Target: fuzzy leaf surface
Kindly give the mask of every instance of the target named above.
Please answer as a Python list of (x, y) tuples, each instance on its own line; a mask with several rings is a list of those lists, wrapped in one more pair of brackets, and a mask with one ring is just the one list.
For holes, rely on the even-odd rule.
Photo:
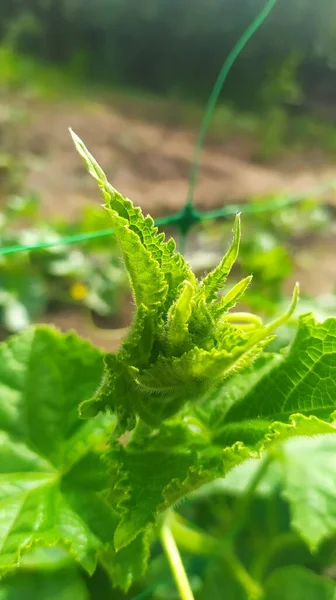
[(189, 401), (197, 402), (203, 399), (209, 385), (216, 381), (226, 379), (252, 363), (270, 340), (272, 330), (262, 326), (261, 320), (254, 320), (255, 328), (247, 333), (225, 320), (226, 314), (240, 298), (251, 281), (251, 277), (246, 278), (219, 300), (218, 295), (224, 285), (238, 254), (240, 240), (240, 216), (236, 217), (232, 242), (225, 256), (216, 269), (198, 281), (183, 256), (175, 252), (175, 244), (173, 240), (166, 242), (164, 234), (159, 234), (151, 216), (143, 217), (142, 212), (110, 185), (103, 171), (77, 135), (72, 132), (74, 143), (89, 172), (97, 181), (105, 201), (105, 207), (111, 216), (113, 229), (122, 251), (130, 280), (136, 305), (134, 320), (127, 337), (117, 354), (106, 358), (104, 378), (96, 396), (80, 408), (82, 416), (89, 417), (108, 407), (117, 415), (119, 434), (132, 429), (139, 417), (152, 426), (156, 426), (179, 411)]
[(137, 305), (151, 306), (161, 302), (161, 309), (166, 297), (170, 301), (176, 298), (177, 287), (185, 280), (195, 281), (189, 266), (180, 254), (175, 252), (175, 243), (172, 239), (165, 243), (165, 234), (158, 234), (158, 230), (150, 216), (144, 217), (140, 209), (134, 206), (130, 200), (126, 199), (110, 185), (104, 172), (76, 134), (71, 132), (72, 137), (77, 150), (82, 157), (89, 173), (95, 178), (102, 192), (117, 238), (122, 250), (132, 285)]

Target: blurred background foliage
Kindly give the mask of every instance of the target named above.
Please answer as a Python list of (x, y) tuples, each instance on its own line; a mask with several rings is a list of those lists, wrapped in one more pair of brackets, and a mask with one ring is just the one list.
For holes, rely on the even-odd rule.
[[(86, 99), (110, 111), (103, 126), (111, 133), (110, 147), (116, 144), (124, 171), (130, 170), (139, 182), (146, 177), (146, 168), (156, 178), (174, 182), (174, 160), (182, 186), (187, 180), (192, 154), (191, 142), (183, 156), (165, 157), (149, 146), (145, 146), (146, 131), (138, 141), (133, 132), (133, 121), (122, 122), (117, 131), (109, 116), (118, 113), (164, 124), (172, 129), (198, 126), (213, 83), (224, 60), (239, 37), (264, 5), (263, 0), (101, 0), (2, 0), (0, 7), (0, 243), (3, 247), (24, 244), (45, 243), (78, 233), (108, 229), (109, 221), (99, 208), (82, 203), (75, 218), (69, 218), (66, 200), (59, 201), (61, 216), (45, 218), (44, 203), (45, 183), (41, 191), (27, 189), (27, 174), (39, 160), (42, 166), (52, 140), (45, 124), (32, 133), (32, 150), (23, 134), (44, 107), (48, 106), (47, 124), (73, 94), (82, 123), (88, 120), (82, 109)], [(227, 155), (236, 153), (235, 136), (245, 135), (238, 143), (238, 153), (246, 153), (246, 164), (279, 160), (291, 151), (294, 157), (307, 149), (323, 149), (333, 156), (336, 150), (336, 136), (331, 125), (336, 118), (336, 4), (331, 0), (282, 0), (277, 2), (267, 20), (249, 42), (228, 77), (211, 124), (210, 143), (221, 144), (228, 139)], [(124, 296), (128, 293), (125, 276), (113, 238), (102, 238), (73, 246), (61, 245), (29, 253), (0, 255), (0, 325), (5, 333), (21, 329), (47, 312), (84, 305), (98, 324), (112, 325), (117, 315), (121, 325), (129, 323), (129, 316), (119, 318)], [(334, 231), (334, 198), (332, 193), (324, 206), (320, 195), (309, 194), (292, 208), (277, 209), (244, 216), (244, 235), (236, 276), (254, 274), (254, 284), (246, 297), (249, 307), (268, 316), (275, 314), (286, 297), (295, 277), (304, 263), (306, 273), (314, 267), (305, 250)], [(187, 248), (188, 258), (199, 273), (211, 267), (224, 251), (230, 234), (231, 221), (208, 222), (198, 229)], [(210, 203), (218, 206), (232, 200), (225, 188), (229, 167), (223, 158), (223, 189), (220, 199), (212, 199), (210, 190), (201, 207), (205, 211)], [(269, 202), (273, 195), (252, 192), (238, 201), (255, 203)], [(171, 204), (158, 207), (151, 201), (148, 210), (160, 215), (173, 211)], [(322, 251), (332, 254), (335, 247), (326, 240)], [(329, 311), (334, 305), (329, 296), (323, 305)], [(310, 303), (313, 293), (308, 284), (307, 297)], [(58, 162), (64, 155), (62, 142)], [(158, 167), (147, 166), (158, 160)], [(113, 175), (114, 163), (108, 165)]]
[[(263, 0), (149, 0), (94, 0), (2, 0), (0, 10), (0, 35), (12, 48), (77, 73), (91, 81), (136, 86), (159, 93), (195, 97), (205, 100), (223, 60), (239, 36), (263, 5)], [(336, 95), (336, 75), (334, 69), (336, 62), (336, 4), (331, 0), (281, 0), (275, 7), (267, 23), (252, 40), (241, 57), (223, 91), (223, 97), (243, 108), (261, 108), (286, 101), (305, 104), (324, 103), (332, 106)]]
[[(109, 83), (137, 86), (164, 94), (180, 94), (205, 99), (223, 61), (239, 36), (263, 5), (263, 0), (169, 0), (144, 0), (95, 0), (2, 0), (0, 10), (0, 34), (13, 48), (53, 64), (57, 64), (80, 73), (84, 78)], [(336, 95), (336, 76), (334, 70), (336, 59), (336, 6), (332, 0), (296, 0), (284, 0), (277, 4), (267, 24), (251, 42), (237, 64), (223, 92), (223, 97), (242, 107), (251, 106), (258, 107), (290, 100), (296, 103), (303, 96), (308, 103), (319, 102), (332, 103)]]

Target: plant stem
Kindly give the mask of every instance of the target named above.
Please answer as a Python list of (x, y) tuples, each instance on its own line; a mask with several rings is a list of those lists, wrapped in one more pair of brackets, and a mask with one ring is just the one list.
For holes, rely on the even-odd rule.
[(261, 587), (257, 581), (252, 578), (252, 577), (236, 555), (231, 548), (227, 547), (222, 551), (222, 557), (226, 565), (230, 570), (232, 575), (237, 581), (241, 586), (245, 592), (248, 600), (260, 600), (263, 596), (263, 591)]
[(240, 585), (245, 592), (248, 600), (258, 600), (262, 598), (263, 592), (259, 584), (249, 573), (243, 564), (236, 555), (230, 543), (226, 541), (220, 540), (189, 525), (187, 521), (175, 513), (171, 513), (169, 522), (170, 526), (169, 529), (170, 533), (177, 541), (182, 548), (189, 552), (199, 555), (216, 555), (223, 560), (235, 579)]
[(170, 527), (169, 518), (163, 523), (160, 534), (161, 542), (169, 563), (181, 600), (194, 600), (194, 598), (187, 575), (184, 568), (179, 551)]
[(252, 313), (242, 312), (233, 312), (235, 313), (230, 313), (226, 315), (225, 316), (225, 320), (235, 323), (237, 322), (240, 323), (246, 323), (257, 326), (262, 326), (262, 320), (256, 315), (250, 314)]
[(173, 537), (179, 546), (183, 547), (183, 549), (193, 554), (206, 556), (207, 555), (216, 555), (220, 554), (221, 548), (221, 542), (213, 537), (189, 525), (189, 523), (176, 513), (171, 513), (170, 526)]

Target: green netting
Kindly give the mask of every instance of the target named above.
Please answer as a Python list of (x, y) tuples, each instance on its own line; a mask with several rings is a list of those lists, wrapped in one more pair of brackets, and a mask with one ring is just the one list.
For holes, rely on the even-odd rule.
[[(193, 226), (201, 221), (229, 216), (239, 212), (260, 212), (287, 205), (298, 201), (308, 195), (303, 193), (299, 196), (286, 197), (280, 196), (271, 202), (260, 205), (228, 205), (220, 209), (203, 212), (196, 210), (193, 204), (194, 197), (199, 171), (201, 154), (204, 144), (206, 134), (224, 83), (231, 68), (245, 46), (257, 30), (264, 22), (278, 0), (267, 0), (265, 5), (240, 38), (225, 61), (221, 69), (210, 94), (196, 141), (190, 174), (188, 192), (186, 202), (182, 210), (174, 214), (156, 219), (156, 224), (160, 226), (169, 225), (175, 225), (180, 234), (181, 250), (183, 250), (188, 233)], [(108, 229), (62, 237), (51, 242), (43, 242), (25, 245), (16, 245), (0, 248), (0, 256), (26, 251), (46, 249), (51, 247), (78, 243), (102, 237), (113, 235), (113, 229)], [(336, 182), (322, 186), (322, 191), (335, 186)], [(312, 193), (311, 189), (308, 194)]]
[[(238, 212), (244, 214), (266, 212), (271, 210), (278, 209), (300, 202), (308, 197), (317, 196), (329, 191), (336, 189), (336, 180), (331, 180), (299, 194), (291, 195), (280, 195), (268, 201), (242, 204), (230, 204), (218, 209), (206, 211), (198, 211), (193, 205), (187, 202), (181, 211), (165, 217), (157, 218), (155, 222), (157, 226), (174, 225), (180, 232), (182, 244), (191, 228), (196, 224), (202, 221), (223, 218), (234, 215)], [(60, 237), (59, 239), (48, 242), (40, 242), (25, 245), (21, 244), (0, 248), (0, 256), (26, 251), (45, 249), (52, 247), (73, 244), (113, 235), (113, 229), (105, 229), (87, 233), (75, 234), (71, 236)]]

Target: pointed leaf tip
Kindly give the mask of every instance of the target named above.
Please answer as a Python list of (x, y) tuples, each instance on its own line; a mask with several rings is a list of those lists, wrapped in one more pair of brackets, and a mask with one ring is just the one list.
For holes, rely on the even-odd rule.
[(285, 314), (281, 316), (277, 319), (270, 323), (267, 327), (267, 331), (269, 332), (273, 331), (279, 327), (287, 322), (293, 314), (296, 308), (299, 298), (299, 294), (300, 288), (298, 282), (296, 282), (293, 289), (292, 297), (290, 305), (288, 309)]
[(207, 275), (206, 275), (202, 281), (202, 295), (206, 297), (207, 303), (215, 299), (218, 293), (222, 288), (237, 258), (240, 246), (241, 232), (241, 224), (240, 215), (238, 212), (234, 220), (233, 232), (233, 238), (227, 252), (218, 266)]
[(86, 167), (90, 175), (101, 185), (106, 184), (107, 180), (104, 172), (90, 152), (89, 152), (84, 143), (78, 135), (69, 127), (69, 132), (74, 143), (75, 147), (77, 151), (84, 161)]

